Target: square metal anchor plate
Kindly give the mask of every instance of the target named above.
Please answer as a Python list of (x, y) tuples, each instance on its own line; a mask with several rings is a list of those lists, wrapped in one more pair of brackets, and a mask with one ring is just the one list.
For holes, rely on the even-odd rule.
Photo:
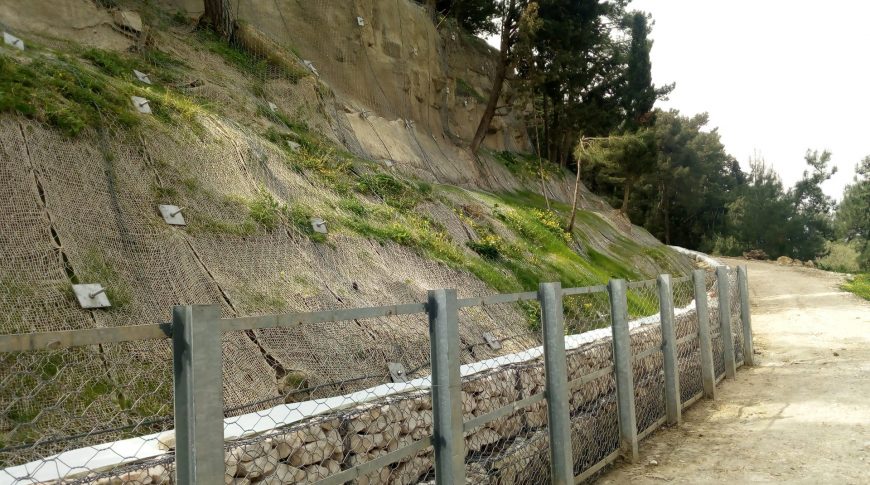
[(182, 209), (174, 205), (159, 205), (159, 211), (165, 222), (170, 225), (181, 226), (185, 226), (186, 222), (181, 211)]
[(499, 340), (495, 338), (493, 334), (489, 332), (485, 332), (483, 335), (484, 339), (488, 345), (492, 350), (499, 350), (503, 347)]
[(133, 72), (136, 77), (139, 81), (149, 85), (153, 83), (151, 81), (147, 74), (144, 73), (134, 69)]
[(407, 382), (407, 376), (405, 368), (402, 364), (393, 362), (388, 362), (387, 366), (391, 376), (392, 381), (395, 383), (402, 382), (402, 383)]
[(3, 37), (4, 43), (18, 49), (23, 51), (25, 48), (24, 42), (20, 39), (13, 35), (3, 31)]
[(106, 289), (100, 284), (73, 284), (73, 290), (82, 308), (89, 309), (104, 308), (112, 306), (106, 294)]
[(134, 106), (138, 112), (146, 114), (151, 114), (152, 112), (149, 104), (149, 100), (145, 98), (140, 97), (136, 96), (131, 96), (131, 100)]
[(323, 234), (328, 234), (327, 226), (327, 222), (320, 218), (314, 217), (311, 220), (312, 227), (315, 232)]

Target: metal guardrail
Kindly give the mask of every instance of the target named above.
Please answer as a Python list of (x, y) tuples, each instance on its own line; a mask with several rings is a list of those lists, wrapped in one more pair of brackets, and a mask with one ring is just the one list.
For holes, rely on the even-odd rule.
[[(511, 453), (519, 454), (518, 439), (545, 444), (533, 480), (572, 484), (589, 478), (621, 455), (632, 462), (637, 459), (638, 442), (664, 423), (679, 424), (681, 410), (703, 396), (713, 397), (716, 381), (709, 317), (711, 308), (730, 308), (732, 296), (739, 298), (740, 328), (734, 333), (730, 311), (719, 311), (715, 326), (722, 338), (721, 353), (727, 377), (731, 379), (738, 364), (752, 365), (752, 343), (745, 268), (736, 271), (738, 295), (732, 295), (727, 268), (717, 269), (718, 295), (710, 301), (703, 270), (687, 277), (628, 283), (615, 279), (607, 286), (562, 289), (558, 284), (542, 284), (539, 291), (461, 299), (451, 290), (431, 290), (428, 302), (364, 308), (221, 319), (215, 306), (180, 306), (173, 311), (173, 323), (0, 336), (0, 357), (47, 351), (73, 351), (80, 347), (172, 338), (174, 362), (174, 444), (167, 445), (156, 435), (129, 438), (148, 453), (116, 453), (125, 441), (91, 445), (90, 450), (111, 449), (119, 458), (113, 466), (127, 474), (155, 473), (153, 463), (175, 448), (175, 467), (161, 465), (163, 475), (175, 473), (180, 482), (213, 483), (236, 478), (258, 479), (286, 472), (288, 484), (308, 473), (323, 473), (318, 483), (337, 484), (365, 477), (372, 484), (385, 477), (408, 483), (434, 475), (440, 484), (471, 479), (480, 463), (492, 464)], [(227, 422), (244, 423), (246, 416), (224, 417), (221, 366), (221, 334), (228, 332), (297, 328), (329, 322), (372, 319), (417, 314), (429, 315), (431, 376), (378, 386), (359, 399), (359, 393), (307, 402), (286, 404), (252, 414), (264, 419), (274, 411), (318, 409), (300, 419), (278, 421), (271, 430), (251, 429), (251, 435), (237, 445), (224, 441)], [(521, 302), (540, 302), (541, 345), (516, 352), (496, 352), (492, 359), (461, 365), (459, 315), (461, 309), (495, 309)], [(607, 393), (614, 393), (618, 415), (619, 449), (608, 450), (594, 463), (577, 463), (573, 434), (574, 418), (609, 412), (602, 402)], [(55, 472), (38, 471), (38, 461), (26, 464), (0, 460), (0, 483), (35, 483), (54, 473), (99, 477), (109, 476), (106, 463), (100, 462), (101, 471), (90, 469), (88, 461), (55, 466), (60, 461), (82, 458), (82, 452), (59, 448), (63, 460), (49, 457)], [(566, 336), (564, 300), (601, 294), (608, 296), (611, 331)], [(680, 368), (688, 359), (676, 350), (697, 339), (699, 343), (691, 365), (700, 366), (703, 390), (685, 400), (680, 394)], [(43, 438), (7, 433), (0, 442), (0, 459), (4, 450), (34, 448)], [(390, 411), (416, 405), (415, 409), (376, 426), (362, 418), (375, 409)], [(673, 286), (693, 283), (694, 302), (674, 310)], [(659, 408), (637, 400), (635, 391), (662, 385), (663, 406)], [(659, 325), (646, 326), (646, 317), (630, 323), (630, 307), (647, 310), (654, 302)], [(600, 355), (609, 348), (613, 352), (594, 369), (577, 368), (577, 356)], [(505, 395), (493, 397), (499, 381), (512, 379)], [(643, 416), (650, 424), (638, 430), (640, 406), (655, 414)], [(306, 425), (317, 438), (308, 442), (296, 432)], [(388, 445), (367, 447), (360, 439), (388, 440)], [(418, 417), (424, 425), (420, 433), (405, 432)], [(735, 343), (742, 345), (743, 362), (735, 362)], [(337, 418), (344, 423), (340, 428), (321, 426)], [(540, 425), (536, 418), (545, 405), (548, 416)], [(323, 442), (333, 443), (330, 454), (318, 450)], [(592, 314), (591, 302), (573, 305)], [(17, 405), (16, 396), (3, 395), (0, 400)], [(226, 460), (239, 450), (245, 454), (232, 462)], [(269, 436), (269, 448), (257, 440), (259, 436)], [(465, 390), (477, 378), (479, 391)], [(664, 382), (649, 378), (663, 370)], [(675, 325), (687, 334), (677, 339)], [(646, 291), (646, 303), (634, 291)], [(481, 406), (473, 414), (463, 408)], [(659, 367), (646, 368), (653, 358)], [(483, 433), (501, 428), (501, 434)], [(480, 404), (491, 399), (498, 405)], [(373, 455), (367, 449), (383, 450)]]

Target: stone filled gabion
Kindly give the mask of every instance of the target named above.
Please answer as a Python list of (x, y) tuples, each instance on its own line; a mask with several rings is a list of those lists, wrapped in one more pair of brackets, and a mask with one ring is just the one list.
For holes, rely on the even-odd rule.
[[(306, 422), (227, 444), (225, 452), (226, 484), (262, 483), (267, 484), (311, 483), (363, 464), (409, 445), (432, 434), (433, 412), (429, 391), (416, 391), (310, 419)], [(542, 400), (466, 432), (467, 476), (476, 483), (539, 483), (548, 480), (549, 464), (546, 402)], [(615, 381), (611, 371), (570, 390), (571, 427), (575, 473), (579, 473), (615, 450), (618, 445)], [(545, 392), (544, 362), (539, 358), (528, 362), (510, 364), (465, 378), (461, 392), (464, 421), (489, 413), (516, 401)], [(353, 484), (401, 484), (424, 483), (434, 475), (434, 452), (431, 447), (358, 477)], [(605, 338), (566, 352), (569, 382), (613, 365), (611, 339)], [(663, 373), (661, 353), (635, 361), (635, 391), (638, 409), (656, 410), (662, 398), (659, 376)], [(174, 482), (173, 470), (170, 466), (156, 465), (93, 481), (99, 484), (130, 483), (157, 484)], [(636, 354), (661, 343), (659, 325), (646, 325), (631, 331), (632, 352)], [(680, 370), (692, 368), (697, 349), (681, 355)], [(677, 333), (685, 335), (694, 330), (691, 319), (680, 318)]]

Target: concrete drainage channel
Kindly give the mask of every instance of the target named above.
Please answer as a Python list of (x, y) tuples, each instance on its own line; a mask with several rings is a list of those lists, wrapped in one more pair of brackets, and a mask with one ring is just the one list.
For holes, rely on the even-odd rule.
[[(681, 410), (703, 397), (713, 397), (716, 383), (744, 363), (751, 364), (752, 345), (745, 270), (719, 267), (714, 275), (699, 269), (690, 277), (635, 282), (611, 281), (608, 286), (562, 289), (559, 284), (542, 284), (537, 292), (458, 299), (454, 290), (430, 290), (428, 302), (381, 307), (221, 319), (217, 306), (176, 306), (172, 324), (4, 336), (0, 337), (0, 354), (6, 359), (42, 355), (43, 361), (62, 363), (82, 347), (145, 340), (172, 340), (174, 366), (174, 430), (101, 443), (97, 434), (55, 443), (53, 437), (8, 433), (2, 447), (32, 458), (24, 464), (2, 455), (1, 484), (50, 483), (288, 483), (422, 483), (442, 477), (437, 483), (564, 483), (584, 481), (620, 456), (635, 460), (639, 441), (664, 424), (679, 425)], [(243, 414), (230, 413), (223, 407), (222, 334), (270, 328), (297, 329), (351, 320), (363, 325), (375, 319), (418, 314), (429, 318), (429, 375), (392, 373), (392, 381), (352, 392), (258, 408)], [(481, 309), (530, 304), (540, 305), (539, 345), (473, 362), (479, 351), (463, 345), (466, 328), (460, 323)], [(566, 336), (566, 332), (591, 318), (610, 323), (607, 327)], [(22, 406), (27, 394), (2, 397), (9, 406)], [(63, 408), (69, 396), (59, 396), (54, 408)], [(488, 353), (500, 343), (490, 336)], [(43, 449), (55, 452), (40, 456)]]

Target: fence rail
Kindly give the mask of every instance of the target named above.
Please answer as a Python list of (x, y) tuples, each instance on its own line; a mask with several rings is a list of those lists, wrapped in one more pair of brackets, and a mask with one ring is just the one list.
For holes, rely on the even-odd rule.
[[(614, 280), (606, 286), (562, 289), (558, 283), (541, 284), (538, 292), (458, 299), (455, 290), (432, 290), (426, 302), (375, 307), (222, 319), (217, 306), (175, 306), (172, 323), (113, 328), (0, 336), (0, 385), (0, 484), (137, 482), (142, 483), (301, 483), (461, 483), (469, 479), (483, 483), (578, 483), (593, 476), (619, 456), (636, 461), (639, 442), (663, 424), (680, 425), (682, 410), (702, 397), (713, 398), (720, 375), (732, 378), (738, 365), (752, 365), (752, 340), (746, 270), (719, 267), (713, 278), (702, 269), (689, 276), (634, 282)], [(386, 362), (384, 368), (342, 382), (311, 384), (278, 365), (292, 385), (277, 402), (269, 400), (237, 408), (225, 405), (227, 355), (243, 355), (231, 336), (241, 332), (265, 348), (276, 338), (286, 345), (305, 345), (304, 330), (346, 322), (380, 340), (392, 319), (410, 315), (421, 329), (410, 340), (358, 351), (360, 362)], [(107, 352), (123, 352), (130, 342), (151, 342), (150, 362), (131, 352), (129, 368), (108, 370), (100, 363)], [(499, 318), (530, 318), (528, 334), (499, 334)], [(496, 323), (491, 332), (476, 336), (473, 323), (484, 316)], [(232, 365), (246, 366), (243, 357)]]

